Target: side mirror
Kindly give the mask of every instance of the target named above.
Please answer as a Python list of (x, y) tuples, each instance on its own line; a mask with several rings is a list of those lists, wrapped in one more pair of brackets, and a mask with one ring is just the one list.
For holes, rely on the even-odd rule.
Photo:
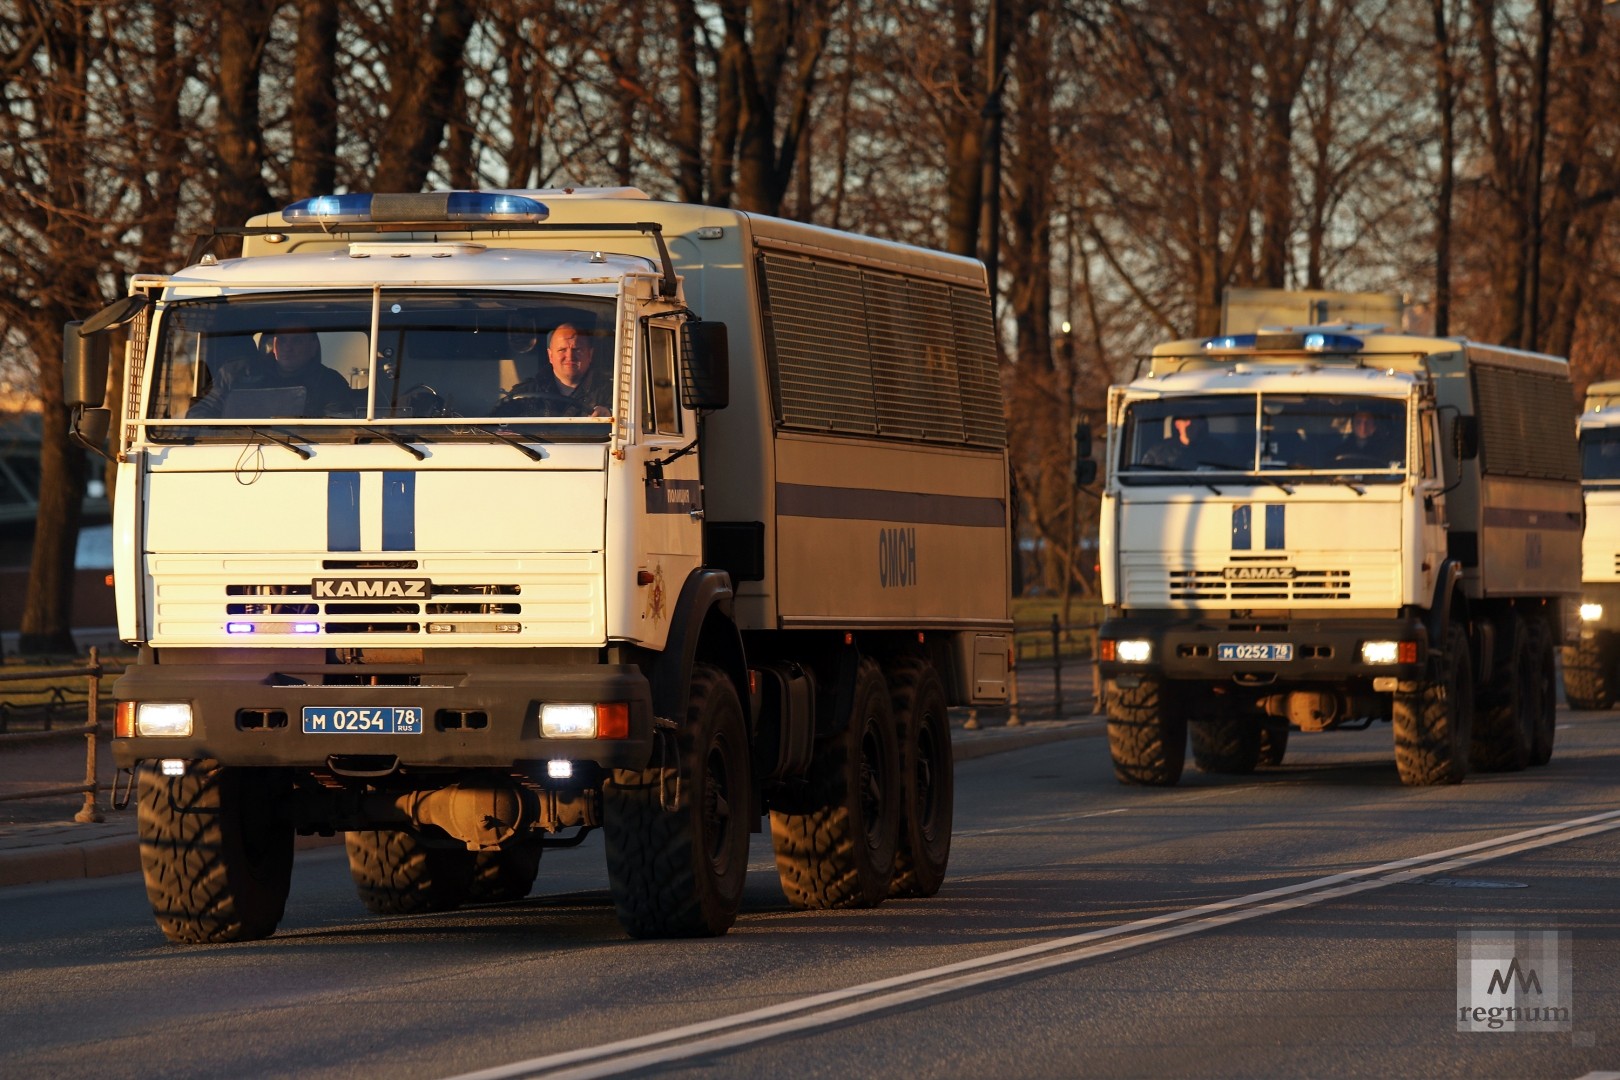
[(1471, 460), (1477, 457), (1479, 448), (1479, 430), (1477, 417), (1459, 414), (1454, 418), (1452, 430), (1454, 451), (1459, 461)]
[(70, 407), (82, 407), (99, 408), (104, 402), (109, 363), (109, 338), (104, 334), (84, 335), (84, 322), (70, 321), (64, 325), (63, 353), (64, 373), (64, 403)]
[(1091, 459), (1084, 459), (1076, 462), (1075, 469), (1075, 482), (1077, 487), (1085, 487), (1094, 483), (1098, 473), (1098, 463)]
[(727, 328), (724, 323), (689, 320), (682, 324), (683, 381), (682, 402), (686, 408), (697, 410), (718, 410), (729, 405), (729, 348)]
[(1090, 422), (1081, 419), (1075, 426), (1074, 437), (1075, 481), (1077, 487), (1088, 486), (1095, 481), (1098, 469), (1097, 463), (1093, 458), (1093, 442)]

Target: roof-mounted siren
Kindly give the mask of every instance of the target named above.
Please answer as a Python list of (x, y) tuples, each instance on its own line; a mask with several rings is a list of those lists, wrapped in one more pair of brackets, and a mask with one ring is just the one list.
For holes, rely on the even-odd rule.
[(1600, 412), (1620, 407), (1620, 380), (1593, 383), (1587, 389), (1583, 408), (1584, 412)]
[(534, 224), (546, 221), (549, 209), (539, 200), (527, 196), (495, 191), (450, 191), (417, 193), (349, 193), (317, 196), (300, 200), (284, 208), (281, 216), (290, 225), (332, 225), (362, 223), (410, 224)]

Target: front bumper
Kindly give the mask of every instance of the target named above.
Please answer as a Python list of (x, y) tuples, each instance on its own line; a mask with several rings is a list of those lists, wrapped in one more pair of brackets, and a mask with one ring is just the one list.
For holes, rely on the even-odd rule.
[[(1201, 617), (1124, 616), (1107, 619), (1099, 629), (1099, 641), (1149, 641), (1152, 655), (1144, 662), (1099, 661), (1100, 676), (1109, 680), (1131, 675), (1156, 676), (1183, 681), (1232, 682), (1255, 686), (1282, 683), (1343, 683), (1349, 680), (1391, 677), (1404, 681), (1422, 676), (1429, 646), (1426, 626), (1415, 615), (1388, 619), (1238, 620)], [(1417, 642), (1415, 661), (1408, 663), (1369, 664), (1361, 661), (1361, 644), (1368, 640)], [(1291, 645), (1291, 660), (1221, 660), (1221, 645)]]
[[(357, 665), (181, 664), (141, 662), (130, 667), (112, 686), (117, 701), (189, 703), (194, 727), (189, 737), (115, 737), (112, 752), (119, 767), (157, 758), (213, 759), (227, 765), (300, 767), (341, 771), (345, 761), (393, 762), (395, 767), (500, 768), (561, 758), (613, 768), (643, 769), (652, 758), (652, 710), (650, 686), (641, 669), (628, 665)], [(541, 738), (539, 723), (540, 704), (548, 702), (625, 702), (629, 707), (629, 736), (615, 739)], [(421, 707), (424, 730), (415, 734), (305, 733), (301, 713), (305, 707)]]

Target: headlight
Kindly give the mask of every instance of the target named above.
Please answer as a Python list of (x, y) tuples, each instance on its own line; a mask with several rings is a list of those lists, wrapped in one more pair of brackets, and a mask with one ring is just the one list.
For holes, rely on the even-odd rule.
[(1581, 604), (1579, 608), (1579, 614), (1582, 621), (1591, 622), (1600, 620), (1603, 615), (1603, 607), (1602, 603), (1587, 602)]
[(1419, 644), (1415, 641), (1381, 641), (1375, 640), (1363, 642), (1360, 648), (1361, 662), (1369, 665), (1412, 664), (1417, 662)]
[(596, 707), (594, 703), (544, 703), (540, 709), (541, 735), (548, 738), (575, 738), (590, 739), (596, 736)]
[(1120, 640), (1117, 644), (1117, 654), (1120, 661), (1130, 663), (1146, 663), (1152, 658), (1152, 645), (1150, 641), (1144, 640)]
[(191, 704), (177, 703), (151, 703), (143, 702), (136, 705), (135, 720), (136, 735), (144, 737), (189, 737), (194, 730)]

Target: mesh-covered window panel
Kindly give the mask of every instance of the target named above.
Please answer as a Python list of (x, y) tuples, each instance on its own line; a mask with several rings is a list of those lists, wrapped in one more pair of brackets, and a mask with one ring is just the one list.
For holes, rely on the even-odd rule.
[(1580, 479), (1580, 458), (1574, 434), (1577, 419), (1573, 394), (1567, 380), (1510, 368), (1481, 365), (1475, 368), (1475, 395), (1480, 427), (1481, 468), (1485, 474), (1561, 480)]
[(904, 279), (896, 275), (865, 271), (863, 276), (873, 379), (880, 433), (902, 438), (961, 442), (963, 438), (954, 356), (949, 347), (948, 323), (949, 295), (946, 286)]
[(776, 255), (761, 255), (767, 295), (767, 332), (772, 354), (772, 371), (779, 421), (786, 426), (806, 430), (874, 434), (878, 428), (867, 349), (868, 334), (859, 272), (853, 268)]
[(967, 441), (971, 444), (1001, 447), (1005, 445), (1006, 435), (997, 352), (987, 294), (962, 287), (952, 287), (952, 305), (962, 406)]

